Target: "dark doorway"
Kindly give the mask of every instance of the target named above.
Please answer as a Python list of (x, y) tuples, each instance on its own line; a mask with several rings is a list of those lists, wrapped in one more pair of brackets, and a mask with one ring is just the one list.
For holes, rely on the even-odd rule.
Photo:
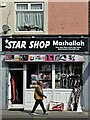
[(12, 95), (11, 100), (12, 104), (23, 104), (23, 71), (21, 70), (10, 70), (11, 78), (11, 97)]

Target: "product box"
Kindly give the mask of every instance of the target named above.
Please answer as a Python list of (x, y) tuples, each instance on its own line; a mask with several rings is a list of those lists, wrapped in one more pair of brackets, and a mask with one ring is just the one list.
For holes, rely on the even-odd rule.
[(50, 101), (49, 106), (49, 110), (52, 111), (63, 111), (64, 109), (64, 103), (63, 103), (56, 101)]

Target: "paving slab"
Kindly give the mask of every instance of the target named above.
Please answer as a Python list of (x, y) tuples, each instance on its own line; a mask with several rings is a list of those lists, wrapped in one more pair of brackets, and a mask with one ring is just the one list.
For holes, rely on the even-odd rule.
[(2, 115), (2, 119), (0, 120), (89, 120), (89, 112), (80, 112), (66, 111), (47, 111), (48, 113), (48, 115), (43, 115), (42, 111), (38, 111), (34, 112), (37, 114), (35, 115), (33, 115), (29, 112), (31, 111), (13, 111), (3, 110)]

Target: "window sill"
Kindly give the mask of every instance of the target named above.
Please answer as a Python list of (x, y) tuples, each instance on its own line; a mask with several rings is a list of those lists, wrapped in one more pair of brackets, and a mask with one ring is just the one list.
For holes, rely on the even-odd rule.
[[(34, 88), (26, 88), (26, 91), (34, 91), (36, 89)], [(43, 90), (49, 91), (47, 90), (52, 90), (52, 88), (46, 88), (48, 89), (43, 88)]]
[[(58, 89), (55, 88), (55, 90), (72, 90), (72, 89), (58, 88)], [(46, 90), (50, 89), (51, 90), (53, 88), (43, 88), (41, 89)], [(26, 90), (31, 90), (36, 88), (26, 88)]]
[(15, 31), (15, 34), (29, 34), (32, 33), (30, 34), (34, 33), (38, 33), (36, 34), (40, 33), (44, 33), (44, 31)]

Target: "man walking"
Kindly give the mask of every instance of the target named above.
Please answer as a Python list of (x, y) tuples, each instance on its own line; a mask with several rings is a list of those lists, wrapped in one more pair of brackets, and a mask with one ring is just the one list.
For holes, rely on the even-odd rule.
[(45, 108), (44, 107), (43, 100), (44, 96), (46, 98), (48, 97), (43, 94), (42, 86), (43, 82), (40, 80), (41, 81), (37, 81), (37, 87), (35, 88), (34, 95), (35, 103), (33, 108), (31, 112), (32, 114), (36, 114), (34, 113), (38, 105), (40, 104), (41, 107), (43, 111), (43, 114), (47, 114)]

